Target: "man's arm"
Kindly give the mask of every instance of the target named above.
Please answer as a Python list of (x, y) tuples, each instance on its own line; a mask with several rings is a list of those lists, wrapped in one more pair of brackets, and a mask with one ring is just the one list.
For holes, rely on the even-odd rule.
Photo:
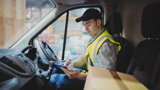
[(82, 55), (78, 57), (75, 61), (72, 62), (68, 60), (65, 62), (65, 66), (71, 66), (78, 67), (82, 67), (85, 63), (86, 61), (85, 54), (86, 53), (82, 52)]
[(82, 67), (85, 63), (86, 62), (85, 53), (83, 52), (81, 56), (80, 56), (74, 61), (73, 62), (73, 66), (76, 67)]

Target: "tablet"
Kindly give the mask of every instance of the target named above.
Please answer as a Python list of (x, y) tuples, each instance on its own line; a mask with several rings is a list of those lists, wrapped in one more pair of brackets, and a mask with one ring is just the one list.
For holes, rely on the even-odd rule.
[(64, 74), (71, 74), (71, 72), (63, 67), (60, 68), (66, 73)]
[(67, 69), (67, 67), (63, 65), (55, 64), (55, 68), (57, 69), (57, 72), (65, 72), (60, 68), (62, 67), (66, 69)]

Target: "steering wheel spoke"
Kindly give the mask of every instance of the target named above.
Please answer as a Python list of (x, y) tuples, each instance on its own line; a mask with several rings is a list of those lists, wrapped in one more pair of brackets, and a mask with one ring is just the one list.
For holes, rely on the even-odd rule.
[(39, 54), (43, 62), (48, 63), (50, 63), (50, 61), (53, 61), (54, 63), (58, 63), (59, 60), (57, 56), (56, 56), (54, 52), (48, 44), (44, 41), (43, 40), (35, 39), (34, 43), (36, 48), (37, 48)]

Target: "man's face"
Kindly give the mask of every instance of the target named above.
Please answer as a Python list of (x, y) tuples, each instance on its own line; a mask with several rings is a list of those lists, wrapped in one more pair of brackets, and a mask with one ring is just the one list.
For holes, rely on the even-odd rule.
[(85, 29), (91, 37), (95, 36), (97, 32), (98, 27), (97, 20), (92, 19), (87, 21), (82, 21), (82, 23), (85, 28)]

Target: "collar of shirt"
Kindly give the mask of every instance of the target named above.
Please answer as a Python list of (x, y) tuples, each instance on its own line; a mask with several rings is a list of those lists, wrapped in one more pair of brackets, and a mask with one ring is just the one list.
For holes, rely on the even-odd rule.
[(94, 36), (89, 39), (89, 43), (90, 43), (96, 39), (97, 37), (103, 33), (105, 29), (104, 29), (101, 33)]

